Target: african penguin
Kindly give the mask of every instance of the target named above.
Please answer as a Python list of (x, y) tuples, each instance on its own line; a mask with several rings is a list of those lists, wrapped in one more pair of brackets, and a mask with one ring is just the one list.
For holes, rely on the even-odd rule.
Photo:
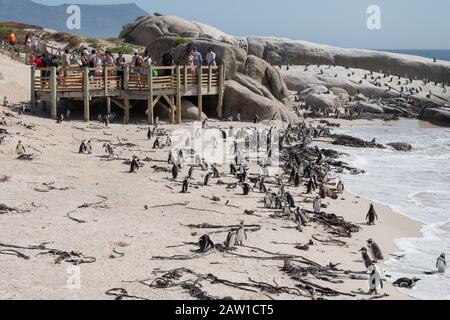
[(371, 239), (367, 240), (367, 245), (370, 251), (375, 262), (382, 260), (384, 260), (381, 250), (377, 244)]

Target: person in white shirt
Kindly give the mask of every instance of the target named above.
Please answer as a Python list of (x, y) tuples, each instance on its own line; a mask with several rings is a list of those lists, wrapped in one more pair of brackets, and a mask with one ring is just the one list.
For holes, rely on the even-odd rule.
[(206, 57), (206, 61), (208, 66), (216, 66), (216, 55), (213, 48), (209, 48)]

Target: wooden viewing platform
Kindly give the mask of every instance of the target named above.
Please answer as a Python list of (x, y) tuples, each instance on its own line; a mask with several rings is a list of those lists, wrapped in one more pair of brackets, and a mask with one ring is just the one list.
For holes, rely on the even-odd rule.
[[(134, 67), (126, 66), (122, 69), (115, 67), (105, 67), (101, 69), (87, 68), (41, 68), (31, 67), (31, 105), (34, 110), (38, 101), (50, 102), (51, 117), (55, 120), (58, 116), (57, 105), (59, 100), (67, 99), (84, 101), (84, 121), (90, 121), (90, 105), (95, 100), (106, 99), (107, 112), (111, 113), (111, 102), (124, 110), (124, 120), (129, 121), (130, 101), (148, 101), (147, 113), (149, 122), (154, 125), (154, 107), (160, 99), (164, 99), (170, 107), (169, 117), (170, 123), (181, 123), (181, 97), (198, 96), (198, 117), (200, 121), (203, 111), (203, 105), (202, 96), (218, 95), (217, 112), (218, 117), (222, 118), (222, 107), (224, 87), (224, 65), (216, 67), (203, 67), (196, 68), (184, 66), (160, 67)], [(154, 70), (158, 72), (158, 76), (153, 75)]]

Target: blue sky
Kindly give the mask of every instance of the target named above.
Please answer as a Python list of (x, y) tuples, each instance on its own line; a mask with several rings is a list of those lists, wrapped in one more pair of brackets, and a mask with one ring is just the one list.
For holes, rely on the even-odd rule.
[[(150, 13), (159, 12), (168, 15), (175, 15), (209, 24), (233, 35), (254, 35), (283, 37), (346, 47), (386, 49), (450, 49), (450, 0), (444, 0), (281, 0), (135, 0), (44, 0), (33, 0), (48, 5), (67, 3), (104, 4), (134, 2)], [(365, 12), (370, 5), (378, 5), (381, 10), (381, 30), (369, 30), (365, 24), (369, 15)]]

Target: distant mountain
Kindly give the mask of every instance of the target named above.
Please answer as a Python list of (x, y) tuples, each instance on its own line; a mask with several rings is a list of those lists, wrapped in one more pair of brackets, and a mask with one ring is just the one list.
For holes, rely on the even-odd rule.
[(101, 5), (92, 5), (76, 4), (80, 7), (81, 29), (67, 29), (67, 21), (70, 16), (66, 11), (71, 4), (66, 4), (55, 6), (48, 6), (34, 2), (30, 0), (0, 0), (0, 22), (18, 22), (41, 26), (45, 28), (53, 29), (59, 31), (68, 32), (86, 36), (100, 38), (117, 37), (121, 31), (124, 25), (133, 21), (138, 17), (148, 15), (148, 13), (135, 4)]

